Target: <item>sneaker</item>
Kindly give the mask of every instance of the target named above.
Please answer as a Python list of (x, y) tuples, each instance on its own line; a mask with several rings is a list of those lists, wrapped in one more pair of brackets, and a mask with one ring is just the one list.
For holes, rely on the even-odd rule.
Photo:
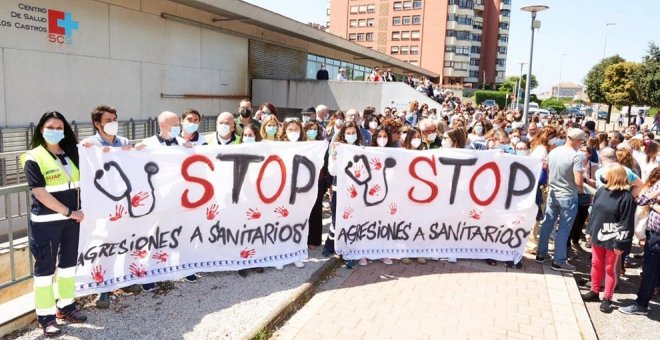
[(617, 309), (623, 314), (632, 315), (647, 315), (648, 313), (648, 307), (642, 307), (637, 304), (638, 303), (632, 303), (634, 304), (625, 307), (621, 307)]
[(57, 336), (61, 334), (61, 330), (56, 321), (52, 321), (47, 324), (42, 326), (41, 325), (44, 336), (49, 337)]
[(155, 291), (156, 288), (155, 283), (149, 283), (147, 284), (143, 284), (142, 286), (142, 290), (145, 292), (151, 292)]
[(401, 263), (406, 264), (406, 265), (412, 263), (412, 260), (411, 259), (406, 257), (407, 258), (403, 258), (399, 261), (401, 261)]
[(262, 267), (257, 267), (252, 269), (257, 273), (262, 273), (264, 272), (264, 268)]
[(124, 292), (131, 293), (135, 293), (133, 294), (140, 293), (142, 290), (140, 286), (140, 285), (135, 284), (127, 287), (121, 288)]
[(239, 276), (244, 278), (248, 276), (248, 272), (247, 269), (240, 269), (242, 270), (238, 270), (238, 272)]
[(582, 294), (582, 297), (583, 301), (588, 302), (596, 302), (600, 301), (599, 294), (590, 290), (588, 293)]
[(283, 269), (283, 265), (278, 265), (280, 266), (275, 266), (275, 269), (279, 271), (282, 271)]
[(392, 265), (393, 263), (392, 259), (390, 258), (383, 258), (382, 261), (385, 265)]
[(359, 263), (360, 266), (367, 266), (368, 264), (368, 260), (365, 258), (360, 258), (358, 263)]
[(496, 261), (492, 259), (486, 259), (486, 263), (490, 266), (495, 266), (497, 265), (497, 261)]
[(572, 265), (567, 262), (562, 264), (561, 264), (554, 262), (553, 262), (551, 266), (551, 269), (556, 271), (565, 272), (571, 272), (575, 271), (576, 267)]
[(333, 253), (329, 250), (326, 248), (324, 248), (322, 252), (322, 256), (327, 257), (329, 257), (333, 255)]
[(346, 263), (346, 267), (347, 269), (351, 269), (355, 268), (356, 265), (355, 260), (347, 260)]
[(425, 264), (427, 263), (427, 259), (425, 258), (417, 258), (416, 260), (418, 264)]
[(193, 274), (185, 277), (185, 281), (192, 283), (197, 282), (198, 278), (196, 274)]
[(457, 259), (455, 258), (449, 258), (446, 260), (450, 263), (457, 263)]
[(110, 304), (110, 301), (108, 297), (108, 293), (100, 293), (99, 296), (98, 300), (95, 303), (97, 309), (105, 309), (109, 308)]
[(544, 263), (550, 261), (550, 258), (547, 256), (541, 255), (537, 255), (535, 259), (536, 262), (539, 263)]
[(64, 320), (68, 322), (75, 323), (82, 323), (86, 321), (88, 317), (84, 315), (79, 309), (75, 309), (70, 312), (64, 313), (60, 310), (58, 309), (56, 312), (56, 318)]
[(294, 265), (298, 268), (303, 268), (305, 266), (304, 262), (300, 261), (296, 261), (295, 263), (294, 261)]
[(611, 313), (612, 311), (612, 309), (611, 300), (607, 299), (603, 299), (599, 308), (601, 312), (606, 313)]
[(587, 239), (585, 242), (585, 243), (584, 247), (588, 249), (591, 249), (591, 243), (590, 239)]

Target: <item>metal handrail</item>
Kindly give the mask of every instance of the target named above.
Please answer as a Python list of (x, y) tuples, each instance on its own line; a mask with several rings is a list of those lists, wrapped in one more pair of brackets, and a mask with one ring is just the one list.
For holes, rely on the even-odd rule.
[[(29, 192), (29, 188), (27, 184), (18, 184), (0, 188), (0, 195), (4, 196), (5, 212), (5, 216), (0, 218), (0, 222), (7, 222), (7, 241), (10, 259), (10, 266), (11, 280), (9, 281), (0, 283), (0, 289), (10, 286), (31, 278), (34, 272), (33, 257), (29, 254), (29, 273), (20, 277), (16, 277), (15, 240), (15, 231), (20, 232), (22, 230), (15, 230), (14, 220), (25, 217), (26, 219), (29, 212), (31, 203), (31, 196)], [(21, 211), (21, 199), (17, 200), (17, 211), (14, 215), (11, 197), (13, 195), (19, 198), (21, 193), (25, 193), (26, 197), (25, 202), (25, 211)], [(26, 226), (28, 241), (29, 245), (29, 223)], [(5, 250), (5, 247), (0, 247), (0, 250)]]

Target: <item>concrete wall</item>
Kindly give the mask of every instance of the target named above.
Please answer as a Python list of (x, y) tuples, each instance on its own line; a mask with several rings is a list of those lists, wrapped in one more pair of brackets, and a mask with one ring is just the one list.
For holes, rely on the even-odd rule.
[[(441, 110), (441, 105), (401, 82), (390, 82), (380, 83), (353, 81), (320, 81), (312, 80), (298, 81), (284, 80), (252, 79), (253, 102), (258, 103), (269, 101), (278, 107), (294, 108), (301, 109), (320, 104), (326, 105), (332, 110), (341, 110), (345, 111), (351, 108), (363, 109), (368, 106), (374, 106), (379, 112), (385, 107), (396, 107), (400, 110), (407, 109), (407, 104), (415, 99), (421, 103), (427, 103), (429, 107)], [(459, 90), (456, 95), (461, 95)]]
[[(248, 39), (206, 28), (164, 19), (159, 15), (163, 12), (184, 15), (192, 19), (208, 20), (208, 13), (164, 0), (33, 0), (28, 3), (38, 9), (25, 8), (23, 0), (2, 0), (0, 4), (0, 126), (22, 125), (37, 120), (45, 110), (59, 110), (71, 120), (88, 121), (91, 108), (102, 103), (117, 107), (120, 119), (153, 117), (163, 110), (179, 112), (188, 107), (194, 107), (204, 114), (213, 114), (227, 110), (235, 110), (238, 101), (234, 99), (163, 99), (160, 94), (248, 95)], [(41, 11), (50, 9), (70, 13), (73, 20), (78, 22), (80, 28), (73, 31), (70, 44), (49, 41), (48, 14)], [(16, 25), (31, 25), (37, 29), (27, 30)]]

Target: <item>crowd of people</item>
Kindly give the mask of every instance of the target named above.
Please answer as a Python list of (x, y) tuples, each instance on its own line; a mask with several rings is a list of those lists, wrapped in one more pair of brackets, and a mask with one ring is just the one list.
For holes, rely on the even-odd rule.
[[(447, 93), (443, 98), (440, 112), (413, 100), (405, 111), (386, 107), (379, 111), (373, 107), (332, 112), (324, 105), (303, 109), (299, 118), (283, 118), (272, 103), (264, 103), (254, 111), (250, 100), (241, 100), (236, 114), (224, 111), (217, 118), (215, 131), (203, 136), (199, 130), (201, 114), (192, 108), (180, 114), (166, 111), (158, 116), (159, 132), (135, 145), (118, 135), (118, 113), (110, 106), (99, 106), (92, 111), (91, 119), (97, 133), (79, 142), (86, 147), (134, 149), (204, 145), (225, 145), (271, 141), (296, 142), (306, 141), (329, 142), (329, 147), (319, 179), (317, 198), (310, 215), (308, 245), (311, 249), (322, 246), (322, 220), (324, 196), (329, 190), (332, 222), (323, 250), (325, 256), (333, 256), (336, 216), (336, 146), (341, 143), (356, 145), (413, 150), (452, 148), (479, 150), (495, 150), (524, 157), (536, 157), (543, 162), (543, 172), (539, 180), (536, 200), (538, 212), (531, 238), (538, 239), (536, 262), (550, 262), (553, 270), (570, 272), (576, 269), (569, 262), (569, 250), (584, 251), (582, 244), (592, 252), (591, 290), (582, 297), (587, 301), (601, 301), (599, 293), (603, 290), (601, 310), (609, 313), (615, 286), (624, 269), (635, 237), (643, 247), (643, 275), (635, 303), (618, 309), (626, 314), (646, 314), (650, 300), (660, 284), (660, 197), (660, 173), (656, 159), (660, 145), (646, 126), (630, 125), (611, 132), (597, 131), (594, 121), (580, 122), (571, 117), (533, 115), (526, 123), (518, 110), (501, 110), (472, 104)], [(82, 323), (87, 319), (74, 303), (74, 278), (80, 222), (85, 218), (80, 206), (77, 140), (65, 117), (57, 112), (46, 112), (35, 128), (30, 150), (25, 155), (24, 168), (33, 199), (30, 220), (30, 248), (35, 260), (35, 300), (38, 319), (46, 336), (61, 333), (56, 318)], [(370, 262), (363, 258), (356, 261), (346, 261), (347, 267), (366, 266)], [(57, 267), (59, 299), (55, 300), (52, 279)], [(152, 291), (155, 286), (151, 283), (126, 289)], [(107, 295), (102, 294), (97, 303), (100, 308), (108, 306)], [(549, 256), (550, 240), (554, 233), (554, 255)], [(522, 263), (506, 262), (505, 266), (521, 268)], [(394, 264), (394, 259), (382, 258), (384, 264)], [(195, 283), (197, 276), (191, 275), (185, 280)], [(417, 263), (425, 263), (430, 259), (416, 258)], [(246, 276), (250, 270), (240, 270), (239, 275)], [(402, 263), (411, 263), (413, 259), (403, 258)], [(304, 262), (296, 262), (295, 267), (304, 267)], [(251, 268), (258, 273), (264, 268)]]

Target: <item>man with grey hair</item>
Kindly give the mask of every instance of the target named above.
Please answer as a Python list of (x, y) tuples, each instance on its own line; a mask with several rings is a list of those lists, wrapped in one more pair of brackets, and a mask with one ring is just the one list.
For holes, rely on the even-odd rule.
[(323, 127), (325, 127), (327, 118), (329, 111), (328, 107), (326, 105), (320, 104), (315, 108), (316, 114), (316, 118)]
[[(600, 160), (603, 166), (595, 172), (594, 176), (595, 178), (597, 189), (604, 185), (603, 181), (606, 181), (606, 168), (612, 164), (617, 164), (616, 151), (610, 147), (606, 147), (600, 150)], [(628, 179), (628, 181), (631, 185), (631, 191), (634, 196), (637, 196), (643, 185), (643, 183), (633, 170), (625, 166), (623, 166), (626, 172)]]
[(559, 225), (555, 242), (555, 251), (551, 269), (558, 271), (573, 272), (575, 267), (567, 262), (567, 248), (568, 240), (577, 211), (578, 203), (578, 193), (584, 193), (582, 157), (577, 151), (587, 139), (586, 135), (581, 129), (573, 128), (568, 130), (566, 144), (555, 148), (549, 153), (547, 158), (549, 178), (548, 179), (549, 189), (544, 218), (541, 226), (541, 230), (536, 261), (542, 263), (549, 260), (548, 253), (550, 235), (555, 227), (555, 223), (559, 220)]
[(151, 147), (178, 145), (184, 145), (184, 141), (179, 136), (181, 130), (180, 121), (176, 113), (168, 111), (161, 112), (157, 119), (159, 126), (159, 133), (143, 140), (136, 148), (141, 148), (142, 146)]
[(241, 143), (238, 137), (235, 133), (236, 130), (235, 123), (232, 113), (228, 112), (222, 112), (218, 117), (216, 123), (216, 133), (211, 134), (206, 136), (209, 145), (218, 145), (237, 144)]
[(345, 116), (347, 122), (353, 122), (358, 125), (360, 132), (362, 135), (365, 145), (369, 145), (371, 141), (371, 134), (368, 129), (363, 128), (361, 122), (361, 114), (357, 109), (353, 108), (352, 108), (347, 111)]
[(438, 133), (438, 128), (436, 123), (430, 119), (424, 118), (419, 122), (418, 126), (422, 134), (422, 138), (424, 149), (437, 149), (442, 147), (442, 140)]

